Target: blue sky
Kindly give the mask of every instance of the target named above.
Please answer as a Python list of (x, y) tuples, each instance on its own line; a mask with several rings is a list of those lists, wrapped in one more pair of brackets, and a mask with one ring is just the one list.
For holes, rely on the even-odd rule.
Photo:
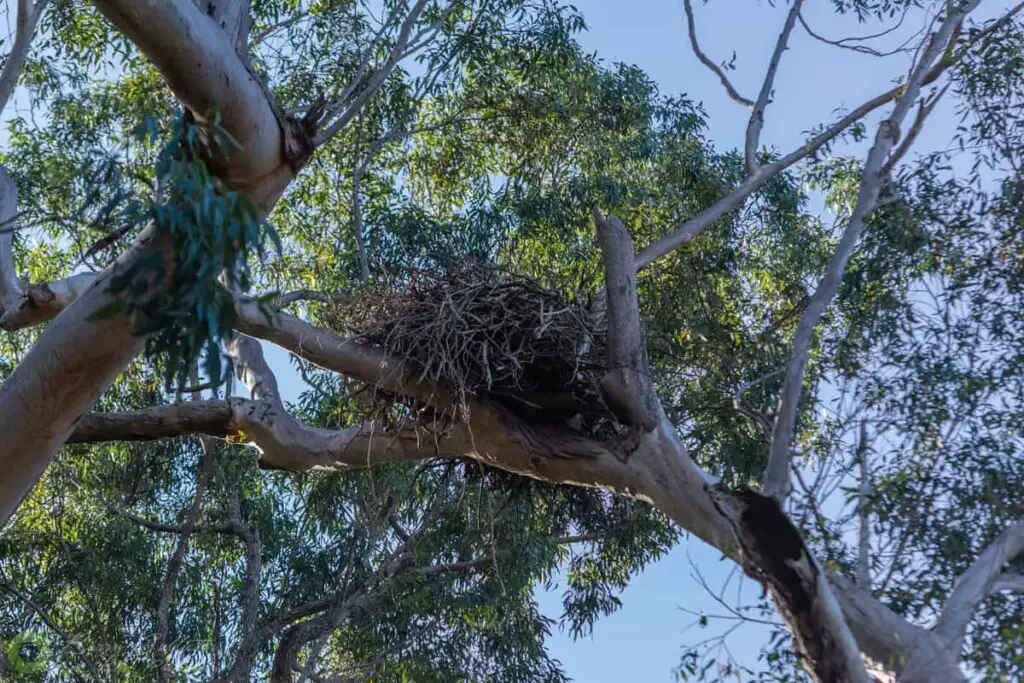
[[(550, 642), (552, 652), (576, 682), (671, 681), (685, 645), (726, 632), (735, 622), (712, 620), (707, 629), (693, 627), (695, 611), (721, 615), (725, 611), (694, 576), (697, 570), (713, 591), (725, 584), (734, 565), (721, 561), (719, 553), (698, 541), (685, 539), (670, 553), (646, 569), (621, 595), (623, 608), (597, 623), (591, 636), (573, 642), (567, 633), (555, 632)], [(574, 4), (583, 13), (589, 29), (580, 41), (607, 61), (640, 65), (657, 83), (664, 94), (686, 94), (693, 100), (702, 102), (709, 116), (709, 136), (719, 150), (741, 146), (749, 112), (729, 99), (717, 79), (690, 52), (682, 0), (578, 0)], [(909, 67), (909, 57), (897, 56), (883, 61), (814, 42), (798, 27), (776, 78), (776, 98), (768, 110), (761, 143), (788, 151), (802, 143), (811, 127), (835, 120), (837, 110), (852, 108), (887, 88)], [(778, 0), (773, 8), (766, 0), (693, 0), (702, 47), (716, 63), (730, 59), (735, 50), (737, 71), (730, 73), (734, 86), (747, 97), (754, 100), (788, 6)], [(833, 38), (874, 33), (878, 25), (858, 26), (853, 19), (834, 15), (830, 3), (807, 3), (805, 17), (817, 33)], [(758, 650), (767, 637), (767, 626), (746, 623), (731, 633), (727, 641), (731, 653), (740, 663), (755, 667)], [(914, 149), (931, 151), (948, 145), (956, 122), (952, 110), (939, 108)], [(561, 589), (557, 588), (540, 596), (541, 607), (550, 617), (559, 617)], [(921, 15), (908, 17), (900, 34), (905, 37), (921, 27)], [(282, 369), (288, 365), (283, 351), (267, 348), (273, 366)], [(760, 588), (745, 580), (741, 599), (748, 602), (760, 595)], [(285, 394), (299, 389), (293, 377), (283, 378)], [(726, 594), (736, 603), (737, 579), (733, 576)], [(996, 2), (991, 13), (1004, 4)]]

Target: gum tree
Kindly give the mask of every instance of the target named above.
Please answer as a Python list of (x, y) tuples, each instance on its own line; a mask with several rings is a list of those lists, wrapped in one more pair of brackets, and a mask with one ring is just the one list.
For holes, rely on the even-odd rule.
[[(961, 660), (994, 676), (1019, 674), (1019, 559), (1024, 543), (1019, 497), (1020, 267), (1018, 145), (1019, 5), (979, 20), (980, 0), (928, 4), (836, 2), (835, 11), (875, 22), (913, 11), (926, 19), (904, 80), (818, 129), (794, 151), (766, 148), (761, 133), (791, 41), (816, 38), (797, 0), (788, 6), (757, 97), (744, 97), (699, 42), (693, 7), (686, 2), (690, 46), (750, 115), (743, 151), (719, 155), (701, 136), (702, 111), (684, 100), (664, 98), (633, 68), (607, 69), (582, 53), (571, 37), (583, 24), (570, 8), (512, 1), (360, 3), (181, 2), (19, 2), (17, 29), (0, 81), (4, 104), (20, 79), (39, 114), (11, 123), (0, 240), (5, 376), (0, 392), (0, 494), (10, 575), (1, 576), (11, 609), (42, 620), (58, 637), (75, 673), (96, 678), (319, 678), (321, 669), (410, 678), (558, 678), (541, 645), (545, 625), (522, 594), (579, 543), (587, 547), (566, 611), (579, 628), (614, 607), (613, 590), (683, 530), (720, 550), (766, 587), (810, 676), (821, 681), (871, 680), (864, 663), (907, 681), (963, 680)], [(79, 636), (117, 619), (89, 594), (117, 591), (109, 575), (86, 577), (113, 548), (133, 548), (138, 565), (123, 587), (145, 616), (110, 633), (124, 658), (101, 662)], [(958, 137), (972, 170), (952, 174), (947, 152), (907, 163), (907, 153), (942, 98), (955, 98), (965, 118)], [(286, 406), (259, 339), (289, 351), (314, 388), (298, 406)], [(830, 467), (840, 487), (856, 480), (856, 533), (821, 512)], [(808, 213), (799, 177), (826, 193), (834, 226)], [(27, 562), (46, 567), (59, 548), (64, 573), (26, 592)], [(50, 613), (74, 580), (84, 617)], [(249, 453), (263, 471), (366, 471), (331, 478), (255, 471)], [(839, 410), (824, 419), (815, 403), (837, 386)], [(868, 143), (859, 159), (832, 153), (845, 140)], [(248, 398), (230, 395), (227, 368), (247, 387)], [(219, 567), (229, 586), (187, 574)], [(317, 569), (339, 582), (322, 598)], [(145, 660), (128, 637), (152, 641)]]

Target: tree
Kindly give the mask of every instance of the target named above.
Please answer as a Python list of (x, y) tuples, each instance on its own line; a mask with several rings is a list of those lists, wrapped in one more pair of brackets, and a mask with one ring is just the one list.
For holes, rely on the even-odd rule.
[[(368, 676), (410, 680), (558, 680), (529, 591), (578, 545), (565, 611), (578, 631), (615, 606), (614, 591), (684, 530), (719, 549), (764, 586), (792, 635), (795, 658), (816, 681), (870, 680), (863, 661), (907, 681), (963, 680), (961, 662), (992, 677), (1021, 675), (1019, 590), (1024, 534), (1020, 497), (1021, 252), (1018, 105), (1021, 4), (987, 21), (973, 19), (980, 0), (938, 3), (919, 10), (907, 1), (833, 3), (862, 22), (924, 12), (928, 28), (912, 46), (907, 78), (815, 132), (797, 150), (776, 152), (760, 142), (778, 71), (798, 23), (812, 37), (799, 0), (789, 6), (758, 97), (744, 98), (699, 43), (694, 12), (686, 1), (691, 48), (750, 115), (743, 152), (718, 154), (703, 136), (703, 111), (684, 99), (663, 98), (636, 68), (605, 68), (572, 40), (583, 21), (570, 7), (513, 0), (384, 2), (381, 15), (356, 3), (43, 2), (19, 2), (17, 30), (0, 82), (4, 105), (19, 78), (44, 122), (17, 117), (11, 124), (0, 241), (5, 377), (0, 389), (3, 540), (3, 628), (12, 636), (39, 622), (63, 664), (52, 678), (134, 679)], [(942, 98), (955, 96), (964, 116), (958, 147), (974, 167), (953, 172), (948, 151), (907, 160), (918, 133)], [(297, 406), (286, 406), (257, 338), (289, 350), (313, 388)], [(825, 518), (819, 506), (830, 470), (856, 503), (853, 555), (846, 516)], [(825, 193), (835, 228), (810, 213), (801, 180)], [(871, 142), (862, 159), (836, 153), (842, 140)], [(231, 396), (228, 369), (248, 387), (249, 399)], [(832, 389), (839, 406), (826, 418), (816, 408)], [(37, 22), (44, 40), (29, 54)]]

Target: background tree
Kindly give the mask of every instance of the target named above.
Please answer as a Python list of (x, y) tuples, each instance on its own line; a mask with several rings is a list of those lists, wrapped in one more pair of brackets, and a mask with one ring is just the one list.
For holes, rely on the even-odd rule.
[[(0, 541), (0, 628), (11, 643), (4, 666), (40, 680), (459, 680), (561, 680), (542, 643), (551, 624), (538, 613), (531, 592), (561, 566), (569, 568), (564, 614), (575, 634), (617, 606), (616, 592), (685, 530), (721, 550), (765, 586), (794, 639), (769, 643), (774, 675), (868, 681), (862, 658), (904, 680), (962, 680), (961, 662), (991, 678), (1020, 676), (1021, 550), (1020, 367), (1019, 80), (1020, 5), (974, 19), (979, 3), (836, 3), (836, 12), (887, 26), (909, 12), (925, 21), (905, 80), (811, 134), (799, 150), (778, 152), (760, 143), (777, 72), (798, 26), (818, 40), (793, 0), (756, 99), (743, 97), (699, 43), (693, 8), (686, 2), (691, 47), (751, 115), (742, 152), (717, 153), (704, 136), (704, 111), (682, 98), (664, 97), (637, 68), (603, 65), (574, 42), (584, 23), (573, 9), (544, 2), (197, 3), (60, 2), (19, 5), (16, 35), (0, 81), (5, 103), (19, 77), (35, 113), (10, 121), (0, 256), (4, 381), (0, 388), (0, 502), (8, 524)], [(917, 134), (941, 98), (956, 98), (965, 118), (955, 151), (905, 160)], [(257, 338), (289, 350), (310, 391), (287, 407)], [(854, 513), (821, 514), (837, 486), (849, 488)], [(681, 672), (721, 676), (692, 653)], [(826, 211), (815, 214), (805, 187), (825, 194)], [(841, 156), (841, 142), (868, 146), (861, 157)], [(26, 664), (41, 647), (52, 657), (47, 668)], [(247, 387), (247, 399), (234, 394), (230, 371)]]

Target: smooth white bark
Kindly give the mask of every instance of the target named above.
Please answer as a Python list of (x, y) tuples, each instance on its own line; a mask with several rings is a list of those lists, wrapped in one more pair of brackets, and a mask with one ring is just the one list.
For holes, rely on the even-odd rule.
[(1007, 564), (1024, 553), (1024, 522), (1018, 522), (1008, 527), (981, 553), (968, 570), (959, 577), (936, 625), (934, 631), (948, 640), (954, 650), (958, 652), (965, 636), (968, 626), (981, 602), (995, 590), (1006, 569)]
[(7, 311), (13, 308), (21, 300), (22, 289), (18, 279), (13, 258), (13, 226), (18, 210), (18, 202), (17, 187), (8, 175), (4, 168), (0, 165), (0, 326), (2, 326)]
[(100, 275), (96, 273), (81, 273), (62, 279), (47, 283), (27, 284), (19, 288), (19, 292), (0, 313), (0, 329), (12, 331), (37, 325), (53, 318), (85, 292)]

